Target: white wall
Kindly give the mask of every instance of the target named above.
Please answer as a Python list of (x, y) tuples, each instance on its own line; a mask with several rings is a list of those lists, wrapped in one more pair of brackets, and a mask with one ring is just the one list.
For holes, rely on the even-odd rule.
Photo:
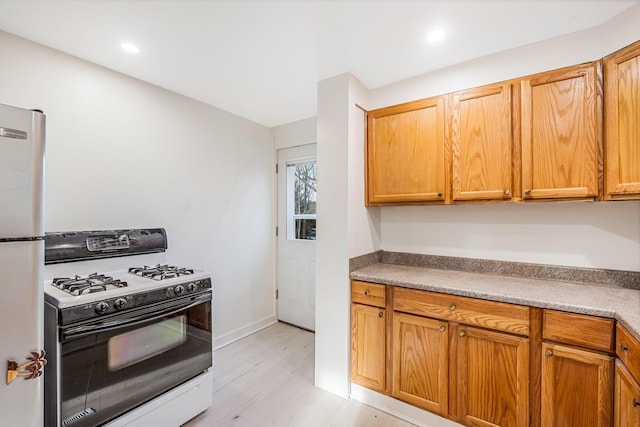
[[(382, 246), (383, 250), (573, 266), (640, 271), (640, 201), (600, 203), (554, 203), (518, 205), (469, 205), (381, 208)], [(640, 39), (640, 4), (599, 27), (501, 53), (370, 91), (368, 107), (371, 109), (468, 88), (597, 59)]]
[(0, 103), (42, 109), (47, 116), (45, 227), (47, 231), (141, 227), (166, 227), (169, 240), (168, 261), (205, 269), (212, 273), (215, 298), (213, 311), (215, 344), (220, 345), (275, 320), (273, 229), (273, 144), (269, 129), (212, 107), (0, 31), (0, 50), (4, 59), (0, 71)]
[(315, 385), (344, 397), (349, 396), (349, 350), (350, 346), (349, 323), (350, 304), (349, 267), (349, 258), (380, 250), (380, 230), (379, 209), (368, 209), (364, 207), (364, 113), (357, 105), (366, 104), (367, 90), (353, 75), (343, 74), (320, 82), (318, 86), (318, 118), (317, 122), (318, 184), (317, 201), (318, 229), (316, 271), (316, 320)]
[(310, 118), (283, 125), (271, 128), (274, 142), (274, 147), (276, 150), (298, 146), (316, 143), (317, 137), (317, 130), (316, 117)]
[(348, 153), (349, 133), (348, 129), (349, 107), (349, 76), (344, 74), (318, 83), (317, 155), (318, 175), (317, 204), (316, 278), (316, 325), (315, 348), (315, 385), (343, 397), (348, 397), (349, 299), (348, 259), (349, 255), (348, 222)]
[(591, 203), (502, 204), (383, 208), (382, 221), (383, 250), (391, 251), (558, 265), (640, 271), (640, 201), (618, 202)]
[(364, 204), (365, 198), (365, 151), (366, 113), (358, 106), (367, 105), (369, 93), (367, 89), (356, 77), (349, 75), (349, 93), (348, 108), (349, 113), (348, 130), (349, 134), (348, 147), (348, 215), (349, 259), (358, 256), (378, 251), (381, 247), (381, 209), (376, 207), (367, 208)]

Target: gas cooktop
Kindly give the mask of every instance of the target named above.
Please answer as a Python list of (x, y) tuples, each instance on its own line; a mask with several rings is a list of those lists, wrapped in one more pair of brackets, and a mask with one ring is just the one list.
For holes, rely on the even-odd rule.
[(210, 288), (210, 274), (204, 271), (177, 266), (162, 264), (140, 267), (132, 267), (128, 269), (93, 273), (86, 275), (70, 275), (66, 277), (57, 277), (44, 282), (45, 294), (45, 299), (58, 308), (65, 308), (80, 305), (84, 305), (119, 297), (148, 293), (158, 289), (165, 289), (167, 294), (177, 297), (201, 290), (206, 279)]

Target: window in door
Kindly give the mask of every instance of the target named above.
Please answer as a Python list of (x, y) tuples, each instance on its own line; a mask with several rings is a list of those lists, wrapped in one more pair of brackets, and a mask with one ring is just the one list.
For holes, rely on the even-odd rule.
[(307, 161), (305, 162), (287, 163), (287, 239), (294, 240), (316, 240), (316, 187), (317, 183), (316, 174), (317, 169), (315, 161)]

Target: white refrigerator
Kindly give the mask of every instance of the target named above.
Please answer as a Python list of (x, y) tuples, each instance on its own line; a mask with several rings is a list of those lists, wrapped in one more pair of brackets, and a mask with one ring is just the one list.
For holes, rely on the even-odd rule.
[(43, 217), (44, 189), (44, 155), (45, 117), (42, 112), (13, 107), (0, 104), (0, 367), (3, 373), (0, 383), (0, 426), (41, 427), (43, 423), (43, 372), (47, 358), (43, 353), (43, 305), (44, 221)]

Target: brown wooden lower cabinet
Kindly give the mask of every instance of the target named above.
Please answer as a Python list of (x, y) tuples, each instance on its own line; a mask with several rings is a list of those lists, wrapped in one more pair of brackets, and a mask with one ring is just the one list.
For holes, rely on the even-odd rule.
[[(351, 376), (353, 382), (471, 427), (640, 427), (640, 385), (631, 373), (638, 367), (640, 344), (615, 329), (615, 320), (497, 302), (490, 302), (469, 298), (374, 284), (359, 282), (352, 291), (352, 317)], [(622, 361), (614, 362), (616, 348)]]
[(447, 416), (448, 412), (449, 380), (448, 369), (449, 355), (448, 322), (402, 313), (395, 313), (393, 320), (393, 335), (394, 343), (392, 396), (439, 415)]
[(616, 363), (615, 386), (614, 423), (614, 427), (640, 427), (640, 385), (629, 372), (622, 362), (619, 359)]
[(351, 315), (351, 377), (353, 381), (363, 386), (376, 391), (384, 392), (386, 384), (386, 314), (385, 309), (359, 304), (352, 304)]
[(581, 427), (585, 426), (602, 427), (610, 427), (612, 419), (612, 387), (614, 359), (608, 355), (557, 344), (543, 343), (542, 368), (542, 427)]
[(458, 331), (458, 377), (457, 390), (460, 419), (467, 426), (487, 427), (502, 426), (525, 427), (529, 425), (529, 339), (498, 332), (469, 327), (460, 327)]

